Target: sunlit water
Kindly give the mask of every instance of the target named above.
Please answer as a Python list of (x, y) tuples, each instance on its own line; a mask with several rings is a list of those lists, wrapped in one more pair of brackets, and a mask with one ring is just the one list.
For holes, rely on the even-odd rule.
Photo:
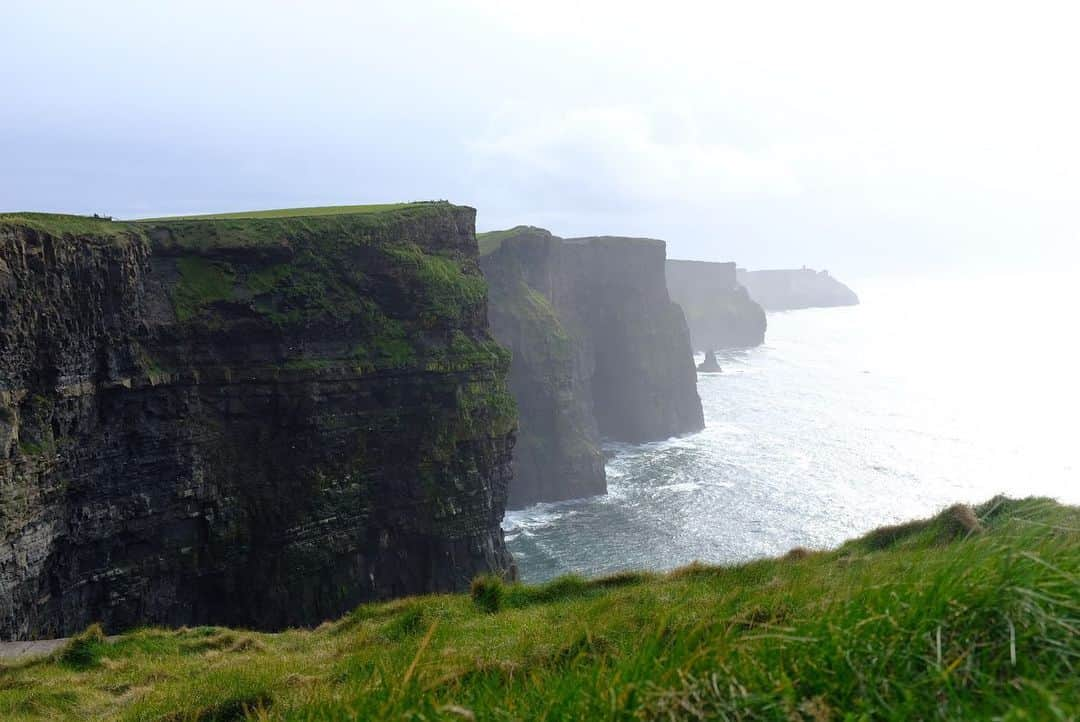
[(524, 580), (537, 582), (568, 571), (594, 575), (626, 569), (667, 569), (694, 561), (728, 562), (781, 553), (795, 546), (826, 548), (879, 525), (927, 515), (955, 501), (979, 502), (999, 493), (1049, 496), (1080, 504), (1080, 465), (1076, 458), (1080, 387), (1071, 279), (1042, 277), (953, 282), (911, 282), (858, 286), (864, 304), (854, 308), (816, 309), (771, 314), (765, 346), (719, 355), (723, 374), (697, 376), (708, 428), (701, 433), (644, 445), (610, 444), (607, 496), (533, 507), (508, 513), (503, 528)]

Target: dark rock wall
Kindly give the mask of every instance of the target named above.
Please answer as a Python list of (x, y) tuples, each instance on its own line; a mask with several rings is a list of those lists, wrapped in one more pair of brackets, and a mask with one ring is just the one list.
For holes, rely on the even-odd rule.
[(738, 281), (745, 286), (754, 300), (770, 311), (807, 308), (857, 305), (859, 300), (856, 294), (848, 287), (834, 278), (828, 272), (803, 269), (746, 271), (738, 269)]
[(490, 317), (495, 337), (512, 349), (511, 386), (520, 409), (521, 425), (509, 498), (511, 507), (601, 493), (605, 490), (604, 468), (598, 445), (601, 436), (626, 441), (655, 440), (704, 428), (686, 325), (681, 309), (669, 299), (664, 280), (664, 242), (621, 238), (561, 239), (542, 229), (521, 227), (480, 237), (490, 251), (480, 261), (493, 290)]
[(763, 343), (767, 325), (765, 313), (761, 306), (751, 299), (746, 289), (737, 282), (735, 264), (696, 261), (668, 260), (666, 266), (667, 285), (673, 300), (683, 308), (690, 331), (693, 348), (697, 351), (756, 346)]
[(494, 336), (513, 352), (509, 383), (519, 408), (520, 426), (514, 452), (514, 475), (509, 489), (508, 508), (521, 508), (537, 502), (578, 498), (605, 493), (606, 481), (598, 428), (593, 414), (590, 381), (596, 368), (591, 347), (572, 318), (560, 317), (551, 299), (567, 300), (561, 241), (542, 229), (523, 228), (496, 251), (481, 258), (481, 265), (490, 287), (489, 316)]
[(516, 418), (505, 380), (510, 358), (488, 335), (484, 286), (476, 261), (472, 209), (426, 203), (391, 214), (295, 220), (102, 224), (73, 233), (47, 219), (0, 217), (0, 639), (64, 636), (100, 620), (110, 632), (141, 624), (224, 624), (268, 628), (317, 623), (367, 599), (464, 588), (476, 573), (511, 568), (499, 525), (503, 514)]
[(705, 428), (697, 387), (688, 329), (682, 309), (670, 299), (665, 280), (665, 242), (657, 240), (615, 237), (568, 239), (564, 244), (564, 267), (571, 281), (571, 307), (576, 309), (595, 352), (595, 370), (592, 380), (594, 413), (602, 436), (622, 441), (639, 442), (660, 439)]

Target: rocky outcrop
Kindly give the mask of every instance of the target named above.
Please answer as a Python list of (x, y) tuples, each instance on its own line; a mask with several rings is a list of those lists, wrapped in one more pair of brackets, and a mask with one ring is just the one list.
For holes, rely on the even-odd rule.
[(379, 212), (317, 217), (117, 223), (67, 216), (0, 216), (0, 639), (63, 636), (100, 620), (110, 632), (141, 624), (223, 624), (267, 628), (316, 623), (365, 600), (464, 587), (477, 572), (505, 573), (512, 565), (500, 532), (517, 415), (506, 382), (510, 356), (488, 336), (485, 284), (477, 266), (472, 209), (432, 202)]
[(663, 272), (665, 248), (663, 241), (606, 237), (563, 240), (542, 229), (521, 227), (480, 236), (481, 264), (492, 289), (490, 315), (494, 336), (512, 350), (511, 387), (520, 410), (521, 425), (510, 494), (510, 507), (600, 493), (605, 489), (603, 464), (598, 445), (601, 437), (633, 442), (659, 439), (703, 428), (703, 418), (686, 326), (681, 309), (668, 298)]
[(767, 324), (764, 310), (737, 281), (735, 264), (731, 262), (724, 263), (680, 260), (668, 260), (665, 265), (668, 288), (672, 299), (682, 307), (686, 317), (694, 350), (738, 348), (760, 345), (764, 340)]
[(816, 271), (805, 268), (799, 269), (750, 271), (738, 269), (738, 281), (747, 288), (751, 297), (769, 311), (790, 310), (814, 307), (828, 307), (857, 305), (859, 300), (856, 294), (848, 287), (834, 278), (826, 271)]
[(697, 371), (701, 373), (720, 373), (722, 370), (716, 358), (715, 351), (712, 349), (706, 349), (703, 361), (697, 365)]

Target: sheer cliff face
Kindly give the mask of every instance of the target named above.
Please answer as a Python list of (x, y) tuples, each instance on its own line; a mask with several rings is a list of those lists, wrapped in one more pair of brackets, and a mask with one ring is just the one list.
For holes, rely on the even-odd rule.
[(573, 319), (560, 318), (551, 299), (564, 299), (567, 280), (563, 272), (562, 242), (543, 229), (522, 228), (492, 253), (480, 259), (490, 287), (489, 317), (494, 336), (513, 352), (509, 384), (519, 407), (520, 427), (514, 453), (514, 476), (509, 488), (508, 508), (521, 508), (533, 503), (583, 497), (605, 493), (606, 485), (603, 457), (599, 447), (599, 433), (593, 413), (590, 383), (595, 367), (591, 347), (578, 329), (569, 326)]
[(748, 290), (752, 298), (768, 310), (790, 310), (806, 308), (857, 305), (859, 300), (856, 294), (848, 287), (834, 278), (828, 272), (804, 269), (747, 271), (739, 268), (738, 279)]
[(615, 237), (568, 239), (564, 244), (564, 267), (570, 278), (569, 304), (578, 314), (595, 353), (595, 370), (592, 380), (594, 411), (601, 435), (620, 441), (641, 442), (704, 429), (703, 411), (696, 387), (696, 377), (688, 329), (682, 309), (670, 300), (665, 279), (665, 242), (657, 240)]
[(605, 490), (603, 462), (599, 450), (599, 436), (628, 441), (654, 440), (704, 428), (686, 324), (680, 308), (669, 300), (664, 279), (664, 244), (660, 241), (618, 238), (560, 239), (541, 229), (522, 227), (481, 236), (481, 246), (491, 251), (480, 260), (492, 287), (491, 320), (495, 337), (512, 349), (511, 386), (520, 409), (521, 431), (515, 453), (515, 473), (510, 492), (511, 506), (597, 494)]
[(226, 624), (269, 628), (320, 622), (366, 599), (464, 587), (476, 573), (510, 568), (499, 525), (503, 513), (516, 418), (506, 379), (510, 357), (487, 334), (485, 285), (477, 267), (472, 210), (443, 204), (418, 204), (379, 214), (304, 218), (123, 224), (51, 216), (0, 216), (0, 638), (64, 636), (99, 620), (111, 631), (139, 624)]
[(735, 264), (694, 261), (668, 260), (666, 264), (667, 285), (673, 300), (681, 306), (686, 316), (694, 349), (699, 351), (756, 346), (763, 343), (766, 329), (766, 316), (761, 306), (750, 297), (746, 289), (737, 282)]

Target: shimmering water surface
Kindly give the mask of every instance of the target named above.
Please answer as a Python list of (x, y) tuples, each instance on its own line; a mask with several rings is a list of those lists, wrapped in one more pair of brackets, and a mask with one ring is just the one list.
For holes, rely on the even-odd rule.
[(879, 525), (927, 515), (955, 501), (980, 502), (997, 493), (1047, 495), (1080, 504), (1080, 467), (1075, 458), (1080, 390), (1074, 310), (1077, 305), (1063, 279), (1043, 277), (951, 282), (872, 283), (856, 287), (864, 303), (853, 308), (815, 309), (770, 314), (766, 345), (719, 355), (723, 374), (697, 376), (708, 428), (699, 433), (645, 445), (608, 444), (608, 495), (508, 512), (503, 526), (524, 580), (537, 582), (572, 570), (591, 576), (626, 569), (667, 569), (694, 561), (727, 562), (781, 553), (796, 545), (824, 549)]

